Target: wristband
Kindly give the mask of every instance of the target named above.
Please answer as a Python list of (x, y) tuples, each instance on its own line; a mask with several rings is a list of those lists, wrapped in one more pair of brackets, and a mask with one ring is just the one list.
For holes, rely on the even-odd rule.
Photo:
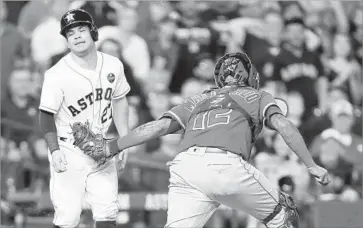
[(48, 145), (48, 147), (50, 151), (51, 155), (55, 150), (60, 150), (57, 138), (57, 133), (53, 132), (48, 132), (44, 137)]

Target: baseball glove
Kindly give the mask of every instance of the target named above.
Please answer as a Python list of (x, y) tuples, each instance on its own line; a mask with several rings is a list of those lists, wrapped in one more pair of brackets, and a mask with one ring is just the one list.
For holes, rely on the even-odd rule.
[(72, 144), (80, 148), (84, 153), (92, 158), (100, 165), (104, 164), (107, 160), (107, 140), (105, 139), (104, 138), (102, 134), (96, 134), (91, 131), (89, 124), (87, 121), (85, 125), (79, 122), (76, 122), (71, 126), (72, 132), (74, 139), (74, 143)]

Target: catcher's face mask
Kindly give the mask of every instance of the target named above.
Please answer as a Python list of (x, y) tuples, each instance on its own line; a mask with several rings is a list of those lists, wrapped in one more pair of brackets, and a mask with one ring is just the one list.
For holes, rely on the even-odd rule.
[(228, 84), (235, 84), (249, 86), (259, 90), (259, 75), (247, 55), (243, 53), (238, 52), (236, 53), (228, 53), (221, 58), (217, 63), (215, 68), (214, 75), (216, 85), (220, 88)]

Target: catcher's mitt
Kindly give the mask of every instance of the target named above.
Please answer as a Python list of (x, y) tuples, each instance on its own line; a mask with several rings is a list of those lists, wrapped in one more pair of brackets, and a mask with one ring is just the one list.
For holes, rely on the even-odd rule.
[(91, 131), (88, 121), (86, 124), (79, 123), (81, 122), (76, 122), (71, 126), (72, 132), (74, 139), (74, 143), (72, 144), (78, 147), (87, 155), (94, 159), (99, 165), (104, 164), (107, 160), (107, 143), (106, 139), (104, 139), (102, 134), (96, 134)]

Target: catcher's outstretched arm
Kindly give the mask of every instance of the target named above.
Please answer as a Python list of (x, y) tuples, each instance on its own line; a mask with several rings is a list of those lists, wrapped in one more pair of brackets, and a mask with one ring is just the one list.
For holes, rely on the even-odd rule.
[(311, 155), (306, 145), (302, 136), (299, 131), (291, 121), (289, 120), (284, 116), (282, 114), (276, 113), (276, 114), (271, 115), (269, 120), (274, 129), (276, 129), (278, 133), (280, 133), (286, 143), (290, 148), (302, 161), (308, 168), (314, 166), (315, 164)]
[[(116, 141), (110, 142), (109, 144), (117, 143), (117, 147), (119, 151), (144, 143), (147, 141), (169, 134), (173, 133), (181, 129), (181, 127), (178, 122), (168, 117), (161, 117), (163, 118), (153, 121), (149, 122), (138, 127), (131, 131), (124, 137), (120, 138)], [(111, 148), (114, 148), (114, 145), (110, 145)]]

